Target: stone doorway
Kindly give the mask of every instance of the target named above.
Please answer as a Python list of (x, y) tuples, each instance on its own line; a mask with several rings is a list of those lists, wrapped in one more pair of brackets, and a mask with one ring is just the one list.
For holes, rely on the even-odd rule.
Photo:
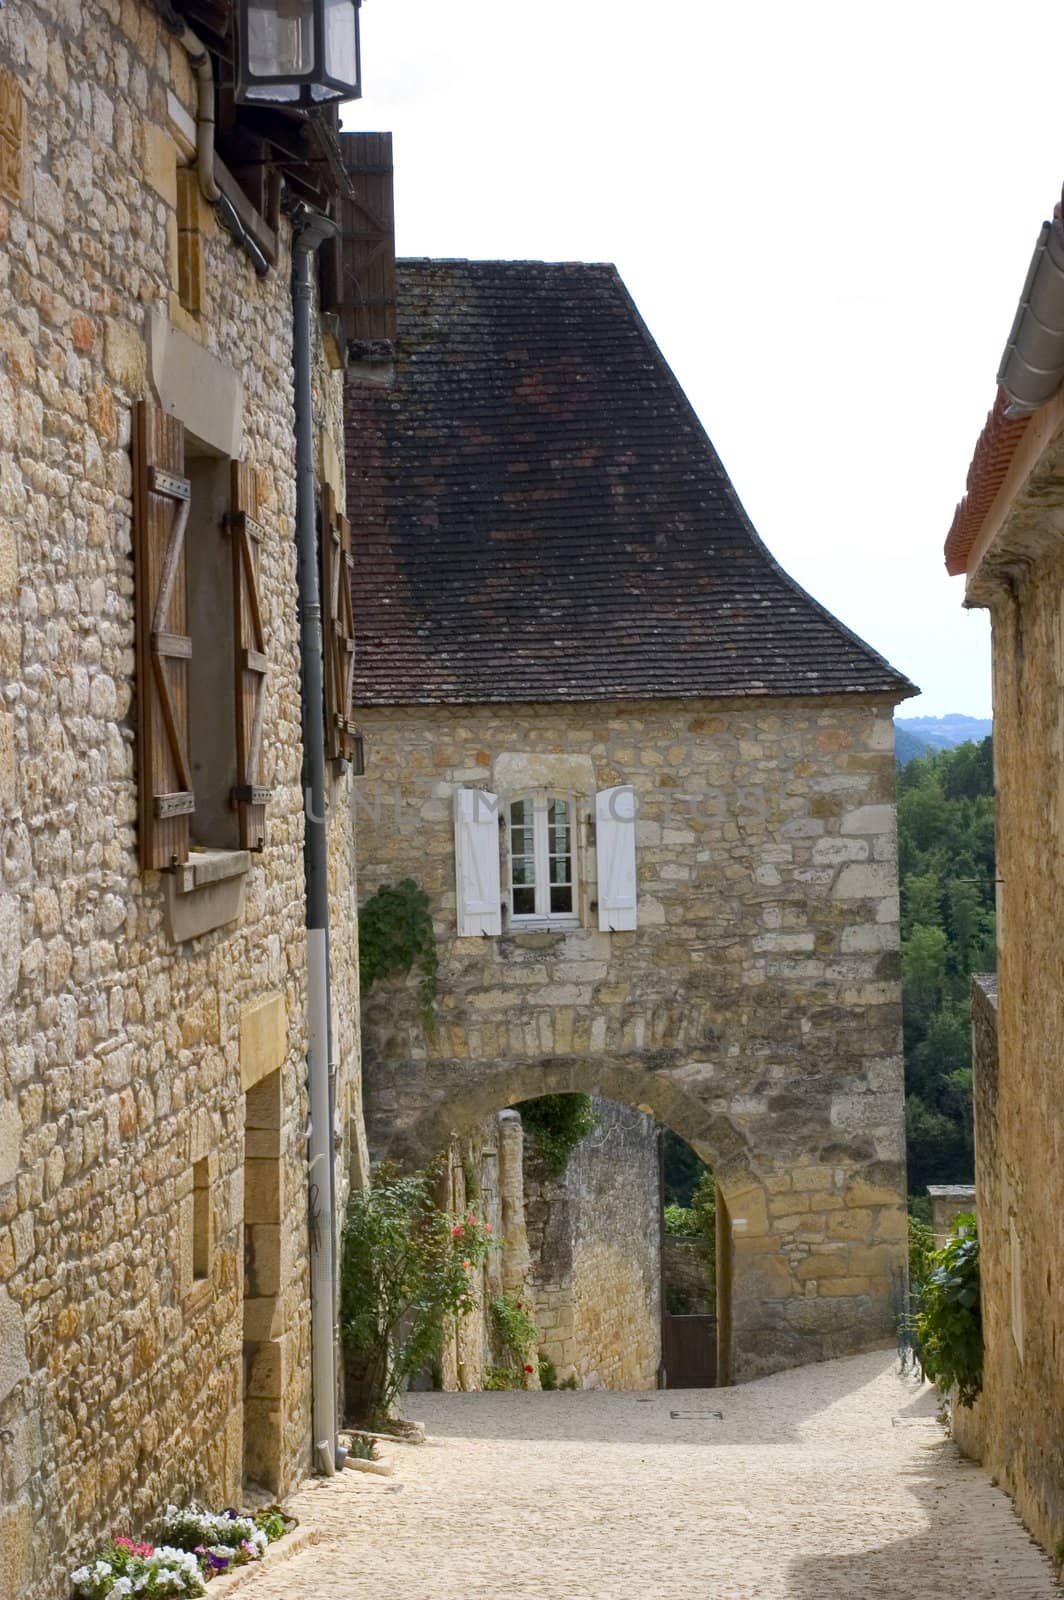
[(281, 1071), (277, 1069), (248, 1089), (246, 1096), (244, 1188), (244, 1433), (243, 1472), (245, 1482), (277, 1494), (281, 1486), (284, 1422), (284, 1353), (283, 1302), (281, 1297), (283, 1188), (281, 1149), (282, 1105)]

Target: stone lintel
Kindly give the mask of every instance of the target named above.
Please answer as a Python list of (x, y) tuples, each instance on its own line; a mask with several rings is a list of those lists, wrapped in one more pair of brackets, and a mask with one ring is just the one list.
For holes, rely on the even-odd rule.
[(277, 993), (262, 998), (242, 1009), (240, 1019), (240, 1052), (241, 1086), (245, 1091), (282, 1066), (287, 1054), (288, 1042), (287, 1019), (284, 995)]

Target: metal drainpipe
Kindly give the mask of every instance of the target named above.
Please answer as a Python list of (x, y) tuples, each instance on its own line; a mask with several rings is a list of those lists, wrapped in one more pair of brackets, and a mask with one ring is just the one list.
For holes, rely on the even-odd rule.
[(188, 55), (190, 66), (197, 80), (197, 168), (200, 187), (204, 197), (211, 205), (216, 205), (222, 196), (214, 175), (215, 104), (213, 73), (209, 53), (199, 38), (183, 19), (177, 15), (169, 4), (164, 4), (163, 20), (169, 30)]
[(314, 1455), (319, 1468), (328, 1476), (342, 1461), (337, 1445), (336, 1293), (334, 1179), (329, 1046), (330, 1014), (326, 800), (322, 662), (322, 621), (316, 522), (316, 497), (312, 397), (312, 270), (316, 249), (337, 231), (332, 220), (302, 204), (293, 214), (293, 347), (296, 465), (296, 534), (300, 612), (307, 950), (309, 1131), (308, 1142), (308, 1200), (311, 1224), (311, 1288)]

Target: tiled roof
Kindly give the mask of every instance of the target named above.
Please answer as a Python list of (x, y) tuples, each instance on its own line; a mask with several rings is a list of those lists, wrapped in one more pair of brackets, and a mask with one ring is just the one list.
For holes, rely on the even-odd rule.
[(977, 442), (966, 480), (966, 494), (957, 506), (945, 545), (946, 570), (952, 575), (964, 573), (971, 550), (1010, 467), (1017, 447), (1031, 419), (1029, 415), (1011, 419), (1006, 417), (1007, 396), (999, 389), (992, 409)]
[(348, 501), (355, 559), (356, 703), (535, 702), (646, 697), (865, 694), (900, 699), (913, 686), (790, 580), (760, 542), (704, 432), (613, 267), (604, 265), (413, 260), (400, 262), (395, 384), (369, 383), (362, 367), (347, 384)]

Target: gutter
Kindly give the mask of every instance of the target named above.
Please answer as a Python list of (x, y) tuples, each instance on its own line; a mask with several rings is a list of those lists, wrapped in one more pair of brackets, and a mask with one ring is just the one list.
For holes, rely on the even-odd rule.
[(292, 275), (296, 482), (296, 533), (301, 658), (305, 877), (307, 953), (309, 1131), (308, 1142), (314, 1461), (319, 1470), (330, 1476), (345, 1458), (337, 1440), (335, 1185), (330, 1047), (330, 1001), (326, 774), (323, 707), (322, 616), (317, 539), (312, 390), (313, 265), (316, 249), (337, 231), (336, 223), (302, 203), (293, 212)]
[(997, 382), (1009, 400), (1004, 415), (1009, 420), (1029, 416), (1051, 399), (1064, 380), (1064, 233), (1058, 205), (1053, 221), (1042, 224), (1010, 335), (1000, 363)]

